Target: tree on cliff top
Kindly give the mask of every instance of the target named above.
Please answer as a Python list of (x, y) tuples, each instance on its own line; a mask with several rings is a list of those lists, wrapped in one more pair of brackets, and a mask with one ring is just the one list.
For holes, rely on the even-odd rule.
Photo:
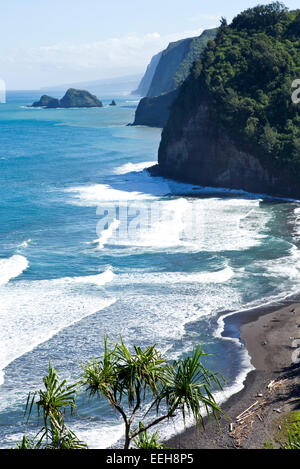
[(292, 83), (300, 77), (300, 10), (289, 11), (282, 3), (275, 2), (268, 5), (260, 5), (238, 14), (228, 26), (223, 18), (216, 37), (208, 43), (201, 57), (194, 65), (190, 75), (181, 87), (180, 92), (171, 109), (169, 121), (163, 132), (161, 154), (168, 140), (179, 138), (186, 123), (197, 110), (204, 97), (209, 101), (215, 123), (227, 132), (234, 140), (238, 148), (256, 156), (263, 162), (277, 170), (286, 169), (291, 175), (300, 174), (300, 107), (292, 101)]
[(277, 1), (267, 5), (259, 5), (253, 8), (250, 8), (242, 12), (235, 17), (232, 22), (232, 27), (238, 30), (246, 29), (249, 30), (265, 30), (270, 27), (274, 26), (283, 19), (285, 18), (285, 15), (288, 11), (287, 7), (282, 3)]

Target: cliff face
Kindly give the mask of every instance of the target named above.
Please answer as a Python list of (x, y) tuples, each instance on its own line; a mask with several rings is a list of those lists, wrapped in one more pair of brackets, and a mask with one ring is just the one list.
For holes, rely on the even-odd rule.
[(162, 53), (163, 52), (159, 52), (159, 53), (152, 57), (150, 64), (149, 64), (145, 73), (137, 89), (131, 92), (133, 93), (130, 94), (136, 95), (143, 96), (141, 97), (147, 96), (147, 94), (151, 85), (152, 80), (161, 57)]
[(170, 43), (168, 47), (162, 53), (154, 74), (150, 87), (147, 94), (147, 97), (154, 97), (172, 91), (182, 84), (189, 74), (193, 62), (198, 59), (201, 53), (209, 40), (214, 38), (218, 28), (213, 28), (215, 29), (206, 30), (198, 37), (184, 39), (176, 42)]
[(168, 119), (170, 111), (170, 107), (172, 104), (178, 93), (178, 89), (154, 98), (143, 98), (140, 102), (135, 114), (135, 122), (131, 125), (143, 125), (153, 127), (164, 127), (164, 126)]
[[(214, 38), (217, 32), (217, 28), (206, 30), (198, 37), (186, 39), (169, 44), (168, 48), (159, 54), (159, 61), (154, 70), (152, 68), (153, 78), (146, 97), (141, 100), (137, 108), (133, 125), (143, 125), (157, 127), (164, 127), (168, 120), (171, 106), (177, 96), (179, 87), (188, 76), (192, 65), (200, 56), (208, 41)], [(153, 57), (156, 61), (158, 56)]]
[(300, 198), (300, 188), (298, 175), (291, 176), (289, 171), (275, 168), (271, 163), (263, 162), (256, 156), (239, 148), (238, 144), (228, 134), (225, 129), (219, 126), (213, 116), (212, 107), (208, 99), (203, 97), (202, 101), (198, 107), (196, 113), (188, 117), (183, 124), (179, 138), (173, 133), (172, 122), (164, 129), (158, 155), (159, 173), (164, 176), (191, 183), (207, 186), (228, 188), (283, 197)]
[(167, 49), (163, 52), (159, 62), (157, 66), (149, 89), (146, 97), (153, 97), (158, 96), (163, 93), (166, 93), (173, 90), (175, 86), (174, 81), (174, 77), (177, 71), (180, 64), (188, 53), (189, 49), (192, 39), (191, 38), (179, 41), (175, 43), (170, 43)]
[(224, 187), (291, 198), (300, 198), (300, 107), (291, 100), (292, 84), (300, 68), (300, 10), (289, 11), (280, 3), (276, 2), (269, 5), (260, 5), (239, 14), (229, 26), (223, 18), (215, 39), (208, 43), (200, 58), (194, 65), (189, 76), (181, 86), (177, 97), (172, 106), (168, 121), (163, 131), (158, 160), (160, 172), (166, 176), (206, 186)]

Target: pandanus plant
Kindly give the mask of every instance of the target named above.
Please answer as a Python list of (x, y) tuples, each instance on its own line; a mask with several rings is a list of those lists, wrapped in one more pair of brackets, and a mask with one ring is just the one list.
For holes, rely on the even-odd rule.
[(29, 394), (26, 403), (24, 415), (27, 419), (27, 425), (35, 405), (39, 418), (42, 413), (43, 423), (43, 428), (32, 438), (28, 438), (25, 434), (18, 448), (21, 449), (83, 449), (87, 447), (86, 444), (79, 440), (75, 434), (65, 425), (65, 414), (67, 409), (70, 409), (71, 413), (76, 409), (75, 398), (77, 391), (77, 384), (68, 385), (65, 379), (60, 382), (58, 377), (57, 370), (53, 369), (49, 361), (49, 369), (48, 374), (43, 378), (44, 388)]
[[(214, 417), (218, 423), (218, 414), (222, 412), (215, 400), (213, 394), (215, 389), (222, 389), (222, 377), (208, 370), (201, 362), (202, 358), (206, 355), (200, 346), (194, 349), (192, 355), (169, 364), (154, 346), (149, 346), (144, 349), (135, 345), (132, 354), (122, 340), (110, 348), (106, 337), (103, 358), (95, 358), (84, 366), (81, 384), (92, 396), (106, 399), (113, 408), (121, 415), (125, 425), (124, 449), (128, 449), (133, 439), (139, 442), (139, 437), (150, 428), (165, 420), (173, 418), (180, 412), (185, 422), (187, 414), (193, 417), (196, 424), (205, 429), (203, 414)], [(143, 418), (148, 417), (145, 423), (136, 424), (137, 419), (146, 407)], [(149, 417), (150, 409), (155, 409), (155, 416)]]

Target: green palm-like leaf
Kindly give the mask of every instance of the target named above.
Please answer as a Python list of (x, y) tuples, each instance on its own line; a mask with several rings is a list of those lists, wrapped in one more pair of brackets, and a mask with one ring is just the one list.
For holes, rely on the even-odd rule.
[(165, 361), (153, 346), (148, 347), (144, 350), (137, 346), (134, 347), (135, 354), (132, 354), (122, 341), (110, 350), (107, 343), (107, 339), (105, 337), (105, 347), (103, 359), (94, 359), (83, 367), (84, 373), (82, 379), (81, 384), (86, 387), (92, 396), (97, 395), (105, 396), (112, 405), (120, 404), (124, 396), (126, 396), (129, 406), (133, 406), (136, 399), (140, 399), (142, 390), (145, 396), (147, 389), (156, 394), (158, 389), (158, 384), (163, 379), (162, 365)]
[(220, 408), (214, 400), (213, 392), (216, 387), (222, 390), (222, 386), (220, 380), (217, 375), (206, 369), (201, 362), (201, 358), (206, 355), (203, 351), (201, 345), (193, 350), (193, 355), (184, 359), (185, 360), (176, 361), (166, 369), (166, 383), (161, 387), (161, 391), (154, 403), (158, 412), (161, 403), (165, 400), (171, 416), (177, 409), (181, 411), (185, 424), (186, 418), (186, 414), (193, 416), (197, 424), (201, 424), (204, 429), (203, 408), (208, 416), (212, 413), (217, 421), (217, 414), (222, 412)]
[[(212, 413), (217, 421), (217, 415), (221, 410), (215, 401), (213, 393), (215, 387), (222, 389), (219, 378), (202, 365), (201, 360), (205, 354), (201, 347), (196, 348), (191, 356), (183, 360), (176, 361), (171, 365), (167, 364), (166, 360), (154, 346), (150, 346), (143, 349), (136, 344), (132, 353), (122, 340), (110, 349), (105, 338), (105, 350), (103, 359), (95, 359), (83, 367), (84, 372), (81, 383), (92, 396), (105, 397), (108, 401), (121, 415), (125, 424), (125, 441), (124, 448), (128, 449), (132, 440), (143, 433), (146, 439), (148, 429), (167, 419), (174, 417), (177, 411), (181, 412), (185, 421), (187, 413), (194, 417), (197, 424), (201, 423), (204, 429), (204, 423), (202, 414), (204, 409), (208, 415)], [(133, 422), (146, 399), (146, 394), (153, 400), (145, 415), (149, 414), (151, 408), (156, 407), (157, 416), (149, 421), (143, 428), (139, 427), (132, 430)], [(168, 408), (163, 415), (158, 415), (162, 403)], [(129, 407), (125, 409), (121, 406), (124, 399)]]
[(115, 346), (111, 351), (108, 346), (107, 339), (105, 337), (105, 350), (103, 359), (99, 359), (93, 358), (93, 360), (82, 367), (84, 371), (81, 381), (81, 386), (86, 387), (91, 396), (99, 396), (106, 397), (113, 406), (117, 403), (116, 395), (118, 387), (118, 378), (116, 364), (117, 366), (117, 359), (115, 353)]
[(48, 417), (50, 417), (53, 423), (58, 426), (61, 426), (61, 421), (63, 413), (62, 408), (70, 408), (72, 413), (76, 407), (75, 400), (76, 388), (76, 384), (68, 385), (65, 379), (60, 384), (57, 373), (57, 370), (53, 369), (49, 362), (49, 371), (48, 375), (44, 377), (43, 381), (45, 386), (45, 391), (41, 390), (39, 392), (39, 399), (36, 403), (38, 408), (38, 413), (42, 410), (45, 428), (47, 429), (48, 421)]
[(164, 375), (162, 365), (166, 361), (156, 349), (153, 345), (143, 350), (138, 346), (134, 346), (135, 355), (131, 353), (121, 339), (121, 343), (116, 345), (116, 356), (118, 360), (117, 372), (119, 387), (119, 396), (121, 401), (123, 394), (127, 395), (129, 405), (132, 406), (142, 390), (145, 398), (145, 396), (148, 389), (152, 394), (157, 395), (158, 385), (162, 380)]
[(29, 439), (24, 435), (22, 441), (17, 447), (21, 449), (37, 449), (41, 448), (52, 449), (82, 449), (87, 447), (86, 444), (79, 440), (73, 432), (65, 425), (64, 420), (66, 409), (69, 408), (72, 414), (76, 407), (75, 400), (75, 396), (77, 392), (77, 384), (68, 385), (66, 380), (59, 382), (57, 370), (53, 369), (49, 361), (49, 369), (48, 374), (43, 379), (45, 389), (42, 389), (33, 393), (29, 393), (25, 408), (24, 416), (27, 416), (27, 424), (31, 416), (34, 404), (36, 405), (38, 416), (42, 413), (44, 423), (43, 427), (34, 438)]

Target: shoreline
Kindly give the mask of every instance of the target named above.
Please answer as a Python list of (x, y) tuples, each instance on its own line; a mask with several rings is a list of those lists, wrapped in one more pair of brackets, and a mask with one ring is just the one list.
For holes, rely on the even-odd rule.
[[(193, 426), (168, 439), (165, 443), (168, 447), (176, 449), (261, 449), (268, 440), (273, 441), (272, 437), (277, 427), (275, 422), (285, 413), (299, 408), (299, 395), (297, 400), (295, 394), (295, 388), (297, 384), (299, 394), (300, 376), (300, 302), (294, 302), (290, 300), (281, 305), (261, 307), (243, 314), (233, 314), (224, 319), (224, 330), (222, 335), (226, 337), (232, 337), (232, 328), (236, 329), (237, 337), (245, 346), (251, 359), (254, 369), (248, 373), (243, 384), (243, 389), (232, 395), (220, 406), (227, 417), (220, 416), (219, 421), (221, 432), (214, 420), (206, 421), (206, 428), (205, 432)], [(244, 414), (247, 418), (237, 421), (237, 417), (250, 407), (249, 411)]]
[(177, 182), (183, 184), (189, 185), (194, 187), (193, 190), (201, 189), (202, 193), (195, 192), (192, 194), (181, 194), (184, 195), (192, 195), (195, 197), (200, 196), (204, 194), (207, 195), (207, 193), (212, 194), (225, 196), (227, 195), (235, 197), (242, 197), (260, 199), (268, 201), (276, 201), (284, 203), (295, 203), (299, 205), (300, 199), (290, 198), (292, 197), (286, 197), (279, 195), (248, 191), (243, 189), (220, 186), (201, 185), (197, 183), (193, 182), (188, 178), (177, 177), (174, 175), (170, 176), (165, 174), (161, 169), (158, 163), (145, 169), (153, 177), (160, 177), (164, 179)]

